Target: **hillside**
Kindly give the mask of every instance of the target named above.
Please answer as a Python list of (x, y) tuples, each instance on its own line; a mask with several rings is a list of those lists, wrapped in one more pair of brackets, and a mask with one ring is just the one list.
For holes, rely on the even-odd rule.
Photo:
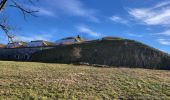
[(157, 69), (165, 69), (170, 70), (170, 55), (169, 55), (151, 47), (141, 43), (133, 40), (124, 39), (120, 38), (108, 37), (100, 40), (96, 40), (83, 43), (70, 45), (62, 46), (57, 46), (57, 47), (53, 49), (36, 52), (32, 57), (32, 61), (48, 62), (61, 63), (87, 64), (91, 65), (93, 64), (111, 66), (115, 66), (122, 67), (120, 66), (127, 67), (135, 67)]
[(51, 64), (23, 62), (4, 62), (0, 61), (0, 99), (4, 100), (4, 99), (8, 100), (12, 99), (13, 100), (24, 99), (28, 100), (39, 99), (46, 100), (59, 98), (66, 99), (88, 99), (92, 100), (97, 99), (111, 99), (115, 98), (130, 99), (146, 99), (150, 100), (151, 99), (166, 100), (170, 99), (170, 75), (169, 71), (152, 70), (144, 69), (117, 68), (98, 68), (86, 66), (78, 66), (63, 64)]

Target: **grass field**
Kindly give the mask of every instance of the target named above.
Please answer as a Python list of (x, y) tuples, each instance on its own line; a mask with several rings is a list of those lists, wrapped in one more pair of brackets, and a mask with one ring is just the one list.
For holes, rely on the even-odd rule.
[(18, 62), (8, 62), (0, 61), (0, 99), (39, 99), (41, 100), (61, 98), (62, 99), (91, 99), (89, 100), (98, 99), (111, 99), (115, 98), (116, 99), (120, 98), (129, 99), (170, 99), (170, 71), (153, 70), (143, 69), (116, 68), (99, 68), (84, 66), (78, 66), (62, 64), (48, 64), (40, 63)]

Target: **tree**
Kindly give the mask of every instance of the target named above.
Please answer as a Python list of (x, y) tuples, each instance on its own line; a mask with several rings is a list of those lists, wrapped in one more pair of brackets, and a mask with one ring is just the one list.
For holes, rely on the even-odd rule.
[[(38, 11), (27, 8), (24, 6), (19, 2), (16, 1), (18, 0), (1, 0), (0, 3), (0, 14), (2, 14), (3, 10), (5, 10), (6, 7), (11, 7), (16, 8), (21, 11), (24, 17), (24, 19), (26, 19), (26, 15), (36, 16), (35, 15), (35, 13), (38, 12)], [(0, 29), (4, 31), (8, 38), (8, 42), (11, 43), (13, 42), (13, 38), (15, 38), (10, 34), (12, 33), (10, 33), (12, 29), (11, 25), (9, 25), (7, 19), (8, 21), (7, 17), (3, 16), (1, 16), (0, 19)], [(30, 4), (34, 5), (34, 1), (40, 1), (38, 0), (24, 0), (27, 1), (28, 3), (32, 3)], [(9, 5), (6, 4), (9, 3)]]

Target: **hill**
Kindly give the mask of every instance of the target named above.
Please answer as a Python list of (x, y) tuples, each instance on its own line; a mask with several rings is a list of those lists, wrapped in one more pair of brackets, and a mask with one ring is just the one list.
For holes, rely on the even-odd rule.
[(151, 47), (139, 42), (132, 40), (111, 37), (107, 37), (99, 40), (95, 40), (77, 44), (67, 45), (60, 45), (53, 49), (36, 52), (32, 57), (32, 61), (48, 62), (61, 63), (66, 63), (71, 64), (69, 63), (80, 64), (98, 65), (100, 66), (102, 65), (107, 66), (130, 67), (134, 67), (154, 69), (165, 69), (170, 70), (170, 55), (169, 55)]
[(0, 99), (5, 100), (25, 99), (28, 100), (38, 99), (42, 100), (57, 99), (57, 98), (64, 99), (111, 99), (115, 98), (116, 99), (120, 98), (125, 99), (146, 99), (150, 100), (151, 99), (166, 100), (170, 99), (170, 75), (169, 71), (165, 71), (144, 69), (117, 68), (100, 68), (85, 66), (79, 66), (63, 64), (47, 64), (43, 63), (21, 62), (6, 62), (0, 61)]

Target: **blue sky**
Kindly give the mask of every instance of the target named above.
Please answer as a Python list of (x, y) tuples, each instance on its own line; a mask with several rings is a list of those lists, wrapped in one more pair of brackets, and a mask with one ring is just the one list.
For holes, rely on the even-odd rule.
[[(55, 41), (63, 37), (80, 35), (85, 38), (95, 39), (100, 38), (106, 36), (113, 36), (120, 37), (137, 40), (156, 48), (166, 52), (170, 53), (170, 0), (41, 0), (34, 5), (34, 6), (19, 0), (23, 5), (29, 8), (38, 10), (40, 11), (36, 14), (38, 17), (27, 16), (26, 20), (24, 20), (22, 13), (16, 9), (8, 7), (3, 13), (9, 17), (9, 23), (17, 28), (13, 31), (16, 37), (16, 40), (22, 40), (26, 41), (37, 40), (44, 40)], [(7, 40), (4, 34), (1, 31), (0, 42), (3, 43), (7, 43)]]

